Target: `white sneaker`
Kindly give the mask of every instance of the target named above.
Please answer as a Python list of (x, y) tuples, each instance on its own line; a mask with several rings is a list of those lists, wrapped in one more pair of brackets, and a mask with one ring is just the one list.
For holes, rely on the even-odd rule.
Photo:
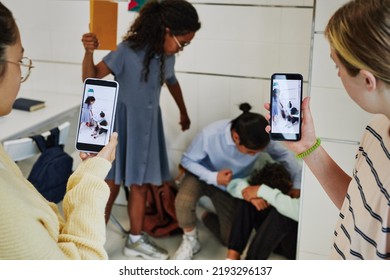
[(145, 259), (153, 260), (154, 259), (164, 260), (168, 259), (169, 256), (166, 250), (163, 249), (156, 245), (153, 241), (149, 239), (149, 237), (146, 233), (142, 233), (141, 237), (137, 242), (133, 243), (128, 236), (126, 244), (124, 248), (124, 253), (126, 256), (135, 257), (141, 256)]
[(190, 260), (193, 258), (193, 254), (194, 255), (200, 251), (200, 244), (199, 240), (197, 236), (192, 236), (184, 234), (182, 243), (176, 251), (172, 259), (177, 260)]

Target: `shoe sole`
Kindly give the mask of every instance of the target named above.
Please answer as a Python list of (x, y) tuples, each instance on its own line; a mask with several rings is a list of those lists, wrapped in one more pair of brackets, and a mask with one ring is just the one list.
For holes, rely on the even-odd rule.
[(200, 252), (201, 248), (199, 245), (199, 248), (195, 251), (193, 251), (192, 257), (189, 259), (183, 259), (179, 258), (181, 259), (176, 258), (175, 254), (172, 258), (172, 260), (192, 260), (194, 256)]
[(128, 256), (129, 257), (141, 257), (148, 260), (167, 260), (169, 257), (169, 255), (163, 255), (160, 257), (153, 257), (147, 254), (131, 249), (125, 247), (124, 250), (124, 255)]
[(195, 252), (194, 250), (193, 255), (195, 255), (199, 253), (201, 249), (200, 245), (199, 247)]

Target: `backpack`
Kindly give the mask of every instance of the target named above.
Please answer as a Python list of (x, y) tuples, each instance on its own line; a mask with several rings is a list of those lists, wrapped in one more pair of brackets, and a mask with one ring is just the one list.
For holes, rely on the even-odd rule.
[(146, 209), (145, 214), (144, 227), (144, 231), (150, 235), (150, 236), (157, 237), (167, 236), (175, 234), (182, 233), (182, 231), (178, 224), (176, 216), (175, 207), (175, 199), (177, 192), (176, 188), (168, 183), (164, 183), (163, 185), (159, 186), (150, 186), (147, 195)]
[(67, 181), (72, 173), (73, 159), (71, 156), (64, 151), (64, 146), (59, 144), (59, 128), (55, 128), (49, 131), (51, 132), (46, 141), (42, 135), (36, 135), (31, 137), (35, 142), (42, 153), (34, 164), (30, 173), (27, 179), (31, 182), (34, 186), (48, 201), (57, 203), (63, 200), (66, 190)]

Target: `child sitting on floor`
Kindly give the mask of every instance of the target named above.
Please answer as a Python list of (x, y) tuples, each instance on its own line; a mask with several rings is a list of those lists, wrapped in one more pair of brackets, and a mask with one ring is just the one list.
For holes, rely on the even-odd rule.
[(228, 192), (233, 196), (240, 198), (245, 198), (238, 205), (229, 240), (227, 259), (239, 259), (247, 244), (253, 229), (257, 230), (248, 249), (246, 259), (267, 259), (273, 251), (278, 253), (289, 259), (295, 259), (298, 222), (299, 199), (290, 197), (288, 194), (292, 186), (292, 180), (290, 175), (281, 163), (267, 163), (263, 168), (254, 170), (248, 180), (244, 179), (235, 179), (228, 186)]
[(106, 119), (105, 118), (105, 114), (102, 110), (100, 113), (100, 117), (97, 121), (96, 119), (96, 126), (95, 126), (93, 134), (91, 134), (95, 139), (100, 135), (108, 131), (107, 127), (108, 123)]

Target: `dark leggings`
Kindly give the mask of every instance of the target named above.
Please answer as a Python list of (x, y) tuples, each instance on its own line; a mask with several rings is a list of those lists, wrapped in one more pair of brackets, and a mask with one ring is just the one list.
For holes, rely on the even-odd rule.
[(241, 199), (237, 207), (231, 232), (228, 247), (242, 254), (249, 240), (252, 230), (256, 230), (254, 237), (248, 248), (247, 254), (245, 259), (252, 260), (261, 260), (268, 259), (271, 253), (274, 252), (283, 256), (288, 259), (295, 259), (296, 255), (297, 237), (298, 223), (291, 219), (280, 214), (275, 208), (271, 207), (261, 211), (257, 211), (253, 205)]

